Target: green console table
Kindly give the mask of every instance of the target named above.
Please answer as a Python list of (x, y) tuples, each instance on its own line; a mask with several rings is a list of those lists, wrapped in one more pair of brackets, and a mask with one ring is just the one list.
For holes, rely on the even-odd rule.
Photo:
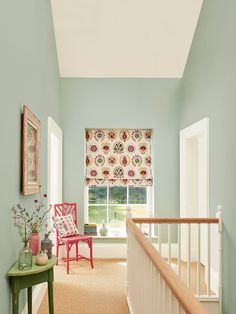
[(12, 314), (19, 314), (19, 294), (21, 289), (28, 288), (28, 313), (32, 314), (32, 286), (45, 282), (49, 283), (48, 284), (48, 289), (49, 311), (50, 314), (54, 314), (53, 295), (53, 282), (54, 278), (53, 267), (55, 266), (57, 259), (55, 256), (52, 256), (52, 259), (49, 259), (47, 264), (43, 266), (39, 266), (35, 264), (35, 257), (33, 257), (33, 262), (32, 269), (28, 270), (19, 270), (18, 262), (10, 269), (7, 275), (10, 277), (10, 282), (12, 294)]

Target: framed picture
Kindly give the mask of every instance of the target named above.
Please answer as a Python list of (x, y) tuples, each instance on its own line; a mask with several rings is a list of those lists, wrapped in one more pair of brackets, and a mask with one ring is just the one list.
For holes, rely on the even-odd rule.
[(22, 124), (22, 191), (24, 195), (34, 194), (39, 192), (40, 180), (40, 122), (28, 108), (25, 106), (23, 107)]

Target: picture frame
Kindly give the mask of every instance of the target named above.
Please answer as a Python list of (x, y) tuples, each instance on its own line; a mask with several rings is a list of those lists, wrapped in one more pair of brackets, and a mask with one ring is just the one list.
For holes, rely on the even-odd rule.
[(27, 106), (23, 106), (22, 123), (22, 191), (23, 195), (27, 195), (39, 193), (40, 187), (40, 122), (30, 110)]

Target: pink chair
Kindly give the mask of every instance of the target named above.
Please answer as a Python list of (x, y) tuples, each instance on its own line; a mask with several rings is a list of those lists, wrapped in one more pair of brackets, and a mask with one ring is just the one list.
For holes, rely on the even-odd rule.
[[(61, 259), (62, 262), (66, 262), (67, 270), (67, 275), (69, 272), (69, 262), (74, 260), (78, 261), (80, 259), (85, 259), (90, 261), (92, 269), (93, 267), (93, 250), (92, 237), (81, 234), (79, 234), (72, 236), (65, 237), (61, 237), (58, 231), (57, 226), (56, 229), (56, 255), (58, 259), (59, 247), (61, 246), (65, 246), (66, 248), (66, 258)], [(55, 217), (60, 216), (64, 216), (70, 214), (72, 215), (74, 223), (77, 227), (77, 214), (76, 203), (62, 203), (60, 204), (55, 204), (54, 207), (54, 213)], [(80, 256), (78, 246), (79, 242), (83, 242), (87, 243), (88, 246), (90, 251), (90, 256), (89, 258), (81, 255)], [(70, 251), (74, 244), (75, 244), (76, 248), (76, 256), (74, 257), (70, 257)]]

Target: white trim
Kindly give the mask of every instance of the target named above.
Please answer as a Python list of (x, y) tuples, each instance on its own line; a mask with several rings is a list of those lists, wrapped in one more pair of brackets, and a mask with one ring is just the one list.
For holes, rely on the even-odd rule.
[(48, 195), (48, 199), (50, 203), (50, 160), (51, 147), (51, 143), (49, 134), (53, 134), (58, 138), (60, 143), (59, 150), (59, 170), (58, 168), (59, 175), (58, 173), (59, 181), (59, 202), (63, 201), (62, 200), (62, 182), (63, 178), (62, 163), (62, 154), (63, 140), (63, 136), (62, 131), (61, 129), (51, 117), (48, 117), (48, 165), (48, 176), (47, 181)]
[[(40, 306), (43, 300), (45, 294), (47, 290), (47, 284), (45, 283), (43, 283), (38, 285), (33, 289), (32, 296), (32, 314), (37, 314)], [(21, 313), (22, 314), (27, 314), (28, 312), (28, 304), (27, 301)]]
[[(209, 119), (207, 117), (180, 131), (180, 217), (194, 217), (199, 216), (198, 212), (201, 208), (205, 212), (200, 216), (209, 217)], [(183, 260), (187, 260), (186, 234), (185, 225), (183, 229), (181, 240), (183, 242), (181, 255)], [(199, 176), (199, 169), (204, 169), (201, 173), (201, 187), (203, 182), (204, 186), (204, 190), (203, 194), (199, 194), (196, 180), (192, 179), (189, 184), (189, 179)], [(192, 257), (196, 259), (197, 254), (195, 246), (191, 252)], [(202, 159), (199, 159), (198, 145), (201, 143)], [(193, 184), (193, 188), (189, 196), (189, 188), (191, 182)], [(192, 235), (193, 240), (196, 236), (196, 231), (194, 228)], [(204, 205), (196, 205), (199, 200), (199, 198)], [(203, 230), (202, 234), (205, 239), (206, 237), (206, 231)], [(193, 169), (191, 173), (186, 169), (191, 169)], [(201, 253), (203, 260), (205, 255)], [(198, 162), (202, 162), (199, 167)], [(207, 239), (203, 242), (207, 244)], [(191, 210), (192, 202), (194, 205)]]

